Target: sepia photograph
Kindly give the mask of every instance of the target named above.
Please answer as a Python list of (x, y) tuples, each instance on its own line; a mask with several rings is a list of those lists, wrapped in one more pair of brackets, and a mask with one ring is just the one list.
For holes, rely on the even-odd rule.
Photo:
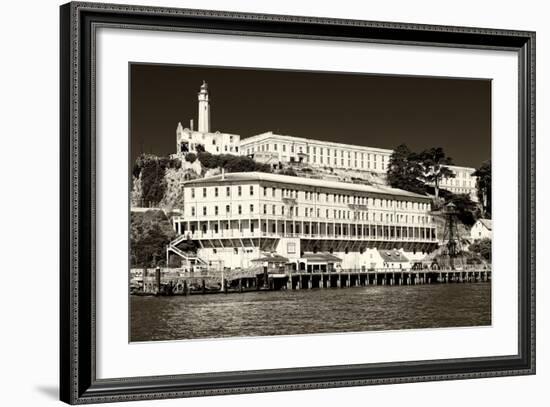
[(492, 270), (491, 123), (491, 79), (384, 75), (361, 73), (130, 63), (129, 206), (129, 342), (138, 342), (240, 337), (491, 326)]

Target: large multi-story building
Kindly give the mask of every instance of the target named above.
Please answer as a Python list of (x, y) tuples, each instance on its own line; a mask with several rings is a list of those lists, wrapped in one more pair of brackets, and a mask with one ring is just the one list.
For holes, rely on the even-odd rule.
[(271, 131), (258, 135), (246, 138), (241, 140), (241, 154), (245, 154), (259, 161), (267, 163), (304, 163), (316, 167), (328, 167), (351, 170), (386, 173), (392, 150), (354, 145), (275, 134)]
[(476, 185), (478, 178), (471, 174), (475, 172), (474, 168), (458, 166), (446, 166), (455, 174), (455, 178), (445, 178), (440, 181), (439, 187), (455, 194), (465, 194), (469, 196), (472, 201), (477, 202), (478, 200)]
[(225, 174), (184, 182), (184, 215), (173, 218), (174, 226), (180, 237), (172, 242), (169, 251), (187, 258), (176, 246), (186, 240), (192, 240), (198, 247), (195, 259), (211, 268), (226, 269), (246, 269), (254, 266), (259, 260), (277, 256), (277, 261), (294, 270), (320, 270), (349, 269), (362, 270), (380, 268), (401, 268), (415, 260), (420, 260), (437, 246), (436, 228), (430, 213), (431, 201), (429, 197), (397, 189), (327, 181), (267, 173), (250, 172)]

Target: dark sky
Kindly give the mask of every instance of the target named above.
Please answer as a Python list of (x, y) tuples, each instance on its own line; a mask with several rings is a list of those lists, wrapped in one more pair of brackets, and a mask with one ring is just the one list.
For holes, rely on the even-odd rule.
[(208, 81), (211, 104), (211, 130), (236, 134), (244, 138), (271, 130), (276, 133), (301, 137), (390, 149), (404, 142), (414, 151), (441, 146), (457, 165), (477, 167), (491, 155), (491, 80), (472, 80), (424, 77), (384, 76), (361, 74), (268, 70), (165, 65), (131, 64), (131, 72), (131, 162), (142, 152), (166, 156), (176, 152), (176, 127), (179, 120), (184, 127), (189, 127), (189, 120), (193, 118), (197, 128), (197, 94), (203, 80)]

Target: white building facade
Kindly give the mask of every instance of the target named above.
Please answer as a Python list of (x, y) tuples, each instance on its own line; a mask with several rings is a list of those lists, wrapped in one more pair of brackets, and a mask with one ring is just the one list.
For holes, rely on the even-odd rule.
[(470, 231), (470, 236), (472, 240), (487, 239), (492, 239), (492, 219), (478, 219), (472, 227)]
[[(324, 271), (336, 269), (353, 270), (365, 270), (383, 267), (410, 267), (413, 261), (422, 259), (424, 255), (437, 247), (436, 227), (430, 214), (431, 202), (429, 197), (391, 188), (383, 188), (266, 173), (251, 172), (226, 174), (185, 182), (183, 215), (173, 218), (174, 227), (180, 237), (172, 242), (172, 246), (189, 239), (197, 244), (197, 255), (202, 263), (212, 268), (227, 269), (247, 269), (255, 266), (255, 261), (267, 255), (276, 255), (284, 258), (291, 269), (300, 271), (313, 269)], [(394, 254), (394, 261), (379, 260), (391, 258), (391, 251), (400, 251), (402, 258)]]
[(476, 189), (477, 178), (473, 174), (476, 170), (470, 167), (454, 166), (446, 166), (455, 174), (455, 178), (445, 178), (440, 181), (439, 187), (455, 194), (467, 194), (471, 200), (478, 203), (477, 188)]
[(385, 173), (387, 169), (392, 150), (360, 146), (275, 134), (271, 131), (247, 138), (241, 140), (241, 153), (249, 156), (259, 161), (267, 163), (303, 163), (315, 167), (328, 167), (361, 171)]

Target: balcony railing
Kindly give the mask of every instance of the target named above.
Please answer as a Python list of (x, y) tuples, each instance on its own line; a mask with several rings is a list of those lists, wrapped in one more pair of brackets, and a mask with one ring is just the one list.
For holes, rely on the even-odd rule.
[(407, 242), (411, 242), (434, 243), (439, 239), (430, 237), (395, 236), (352, 235), (348, 234), (324, 233), (301, 233), (279, 232), (253, 231), (245, 230), (241, 231), (233, 230), (222, 230), (217, 232), (213, 231), (200, 231), (184, 231), (182, 235), (191, 239), (233, 239), (246, 238), (275, 238), (273, 239), (286, 238), (315, 239), (322, 240), (343, 240), (366, 241), (384, 241)]
[(393, 222), (352, 219), (313, 218), (311, 217), (286, 215), (282, 216), (263, 215), (241, 215), (224, 217), (219, 215), (203, 216), (191, 218), (186, 218), (179, 216), (172, 218), (174, 223), (184, 223), (188, 222), (195, 224), (205, 222), (227, 224), (228, 222), (251, 221), (257, 222), (259, 220), (263, 223), (269, 222), (270, 225), (276, 222), (279, 224), (287, 223), (289, 225), (293, 223), (298, 224), (303, 223), (304, 225), (313, 224), (318, 224), (354, 226), (355, 225), (366, 228), (378, 226), (385, 227), (394, 227), (427, 228), (435, 226), (433, 222), (427, 223)]

